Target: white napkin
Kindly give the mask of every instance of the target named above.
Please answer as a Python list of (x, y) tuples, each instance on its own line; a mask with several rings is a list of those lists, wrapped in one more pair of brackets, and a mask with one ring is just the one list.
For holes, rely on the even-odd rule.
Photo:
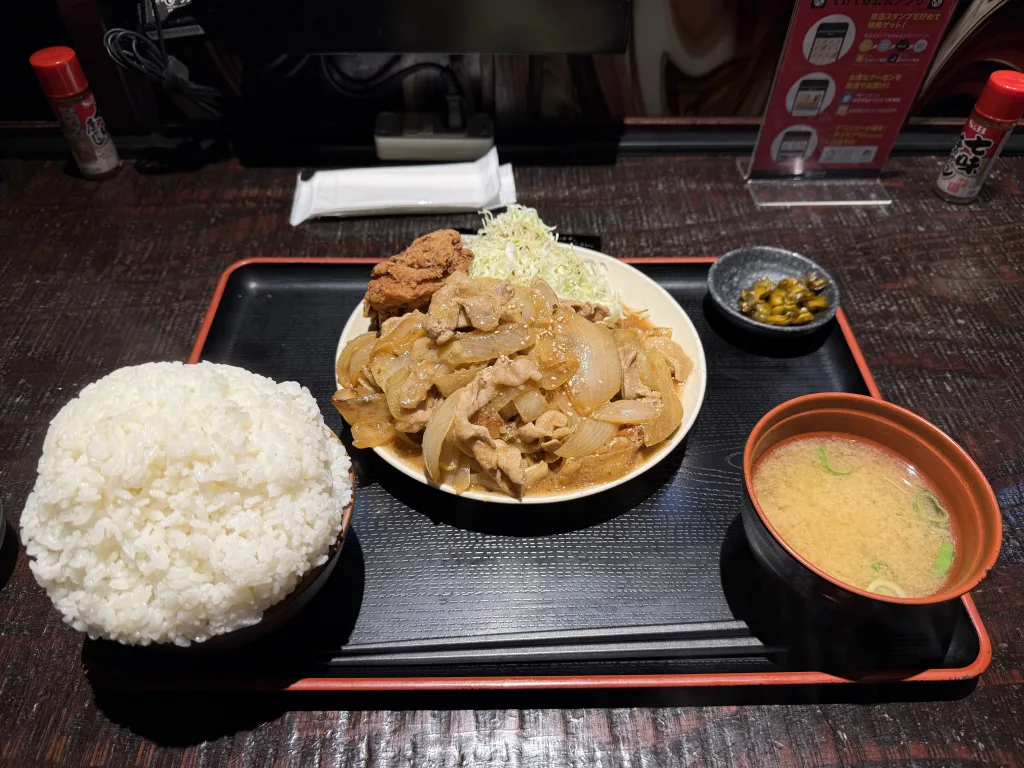
[(308, 181), (298, 178), (289, 222), (294, 226), (312, 218), (331, 216), (337, 217), (475, 211), (502, 207), (517, 201), (511, 164), (499, 165), (496, 147), (492, 149), (486, 155), (474, 162), (445, 164), (317, 171)]

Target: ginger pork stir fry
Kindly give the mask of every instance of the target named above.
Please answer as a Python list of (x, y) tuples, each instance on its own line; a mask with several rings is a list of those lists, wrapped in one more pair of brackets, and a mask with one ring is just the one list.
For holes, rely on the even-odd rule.
[(332, 400), (352, 429), (355, 447), (366, 448), (392, 444), (411, 456), (419, 456), (431, 482), (449, 484), (460, 493), (473, 486), (520, 497), (532, 490), (561, 490), (614, 479), (630, 471), (649, 448), (667, 439), (679, 426), (684, 415), (676, 388), (690, 373), (692, 363), (665, 328), (655, 328), (641, 315), (626, 313), (614, 324), (604, 306), (560, 300), (542, 279), (523, 285), (487, 278), (474, 279), (457, 270), (433, 294), (425, 311), (415, 310), (383, 320), (379, 330), (358, 336), (346, 345), (336, 365), (341, 388)]

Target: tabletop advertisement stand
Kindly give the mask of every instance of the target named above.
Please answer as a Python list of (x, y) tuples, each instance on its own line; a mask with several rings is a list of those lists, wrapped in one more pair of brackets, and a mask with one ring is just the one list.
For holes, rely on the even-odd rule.
[(955, 0), (900, 0), (888, 3), (857, 3), (850, 0), (798, 0), (753, 155), (739, 164), (755, 204), (760, 207), (815, 205), (883, 205), (892, 202), (879, 177), (954, 11)]

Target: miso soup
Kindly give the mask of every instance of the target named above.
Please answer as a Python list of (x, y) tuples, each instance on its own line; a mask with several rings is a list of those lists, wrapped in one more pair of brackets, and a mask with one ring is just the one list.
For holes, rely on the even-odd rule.
[(956, 553), (953, 531), (946, 506), (926, 479), (902, 459), (873, 442), (854, 437), (821, 434), (792, 437), (769, 450), (754, 467), (753, 489), (761, 510), (782, 537), (801, 556), (832, 577), (854, 587), (886, 596), (921, 597), (936, 593), (944, 584)]

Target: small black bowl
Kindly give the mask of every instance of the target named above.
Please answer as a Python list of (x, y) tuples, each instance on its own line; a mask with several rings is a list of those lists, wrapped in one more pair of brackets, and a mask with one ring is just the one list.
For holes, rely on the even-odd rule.
[[(810, 335), (831, 321), (835, 316), (840, 300), (839, 291), (833, 278), (820, 266), (803, 255), (782, 248), (767, 246), (750, 246), (733, 250), (721, 256), (712, 265), (708, 274), (708, 287), (710, 295), (716, 306), (729, 322), (761, 336), (776, 338), (795, 338)], [(786, 277), (802, 278), (813, 270), (829, 280), (824, 292), (829, 304), (829, 308), (816, 314), (812, 321), (803, 325), (783, 326), (768, 325), (754, 320), (739, 311), (738, 304), (740, 293), (743, 289), (751, 287), (756, 280), (766, 277), (776, 281)]]

